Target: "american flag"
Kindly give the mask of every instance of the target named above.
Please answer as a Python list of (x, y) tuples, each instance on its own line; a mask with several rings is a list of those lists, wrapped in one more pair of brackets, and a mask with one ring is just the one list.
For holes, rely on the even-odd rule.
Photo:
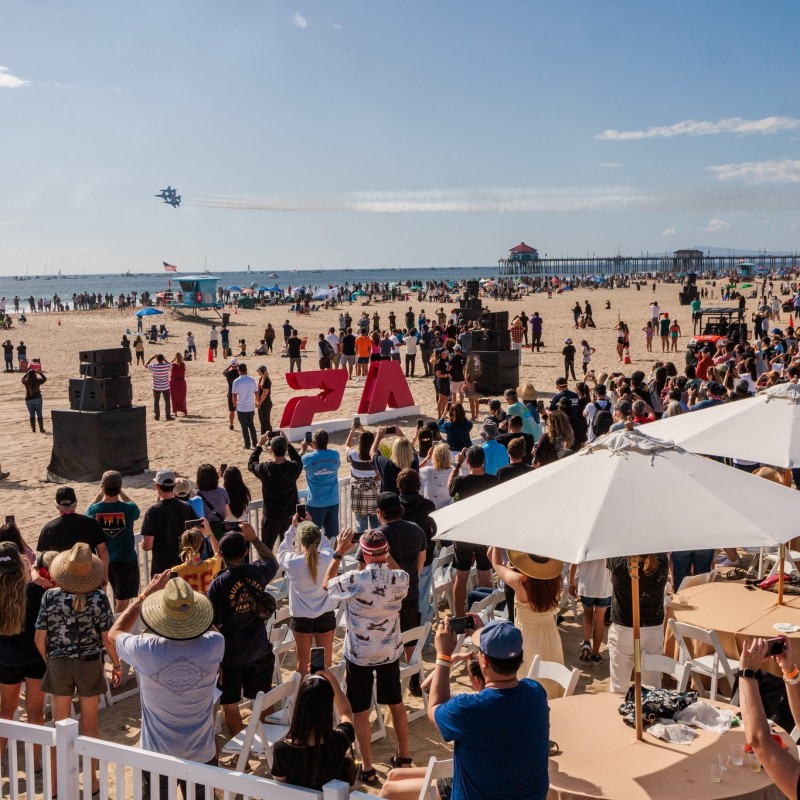
[(167, 263), (162, 261), (165, 271), (170, 272), (177, 272), (177, 266), (173, 265)]

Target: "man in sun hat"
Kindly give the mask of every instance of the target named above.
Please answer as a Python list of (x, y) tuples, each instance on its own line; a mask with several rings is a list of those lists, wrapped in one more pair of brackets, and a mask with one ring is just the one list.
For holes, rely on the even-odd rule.
[(374, 784), (377, 776), (372, 763), (371, 736), (369, 715), (373, 694), (373, 682), (377, 684), (377, 702), (389, 706), (398, 742), (398, 755), (390, 759), (393, 767), (411, 766), (407, 713), (402, 697), (400, 678), (400, 658), (403, 652), (400, 623), (401, 606), (409, 590), (409, 575), (391, 558), (389, 542), (380, 530), (367, 531), (360, 537), (359, 544), (363, 560), (358, 569), (337, 576), (341, 558), (352, 548), (354, 532), (348, 528), (337, 537), (333, 560), (328, 568), (324, 584), (331, 600), (344, 602), (347, 625), (343, 654), (346, 663), (347, 693), (354, 715), (356, 734), (362, 756), (361, 777), (366, 783)]
[(444, 740), (455, 742), (452, 800), (545, 800), (548, 792), (549, 712), (545, 690), (538, 682), (527, 678), (517, 680), (517, 672), (523, 660), (522, 633), (508, 621), (496, 620), (479, 629), (471, 638), (479, 650), (478, 660), (486, 682), (484, 689), (474, 694), (450, 695), (450, 667), (457, 640), (448, 622), (440, 623), (435, 638), (436, 664), (430, 689), (428, 717), (438, 728)]
[(174, 490), (174, 497), (189, 504), (194, 511), (196, 519), (202, 519), (205, 515), (205, 510), (203, 500), (196, 492), (195, 484), (189, 479), (184, 477), (178, 478), (177, 475)]
[[(213, 765), (217, 764), (213, 717), (216, 681), (225, 646), (223, 636), (212, 629), (213, 608), (207, 597), (195, 591), (181, 578), (172, 578), (167, 569), (153, 578), (141, 594), (135, 598), (113, 625), (109, 635), (121, 659), (135, 669), (139, 679), (142, 716), (140, 745), (142, 749)], [(150, 773), (143, 772), (143, 797), (150, 798)], [(145, 633), (136, 635), (131, 633), (140, 615), (146, 627)], [(161, 776), (159, 789), (161, 798), (167, 797), (167, 779)], [(198, 786), (194, 800), (204, 800), (204, 787)], [(185, 797), (186, 785), (179, 781)]]

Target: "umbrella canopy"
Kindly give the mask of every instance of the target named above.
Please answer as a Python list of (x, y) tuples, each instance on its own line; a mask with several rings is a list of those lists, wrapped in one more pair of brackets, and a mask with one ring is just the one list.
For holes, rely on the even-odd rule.
[[(799, 527), (800, 493), (686, 451), (682, 448), (636, 429), (608, 434), (576, 454), (434, 512), (439, 538), (520, 550), (575, 563), (586, 560), (648, 553), (739, 546), (746, 547), (777, 546), (797, 534)], [(692, 524), (678, 524), (677, 511)], [(574, 502), (579, 488), (582, 501)]]
[(154, 307), (145, 307), (136, 312), (135, 316), (139, 317), (160, 314), (164, 312)]
[(272, 285), (274, 286), (268, 288), (266, 291), (273, 292), (282, 292), (281, 288), (276, 285)]
[(752, 288), (753, 284), (749, 283), (744, 283), (740, 285), (740, 287), (741, 289)]
[(680, 415), (648, 424), (648, 434), (664, 439), (669, 439), (691, 452), (755, 461), (777, 467), (790, 469), (800, 467), (800, 384), (786, 383), (773, 386), (754, 397), (727, 403), (697, 412)]
[(225, 291), (237, 292), (241, 292), (242, 290), (240, 286), (236, 285), (233, 285), (226, 287)]
[(260, 286), (256, 287), (255, 286), (255, 291), (261, 293), (269, 291), (270, 290), (266, 287)]

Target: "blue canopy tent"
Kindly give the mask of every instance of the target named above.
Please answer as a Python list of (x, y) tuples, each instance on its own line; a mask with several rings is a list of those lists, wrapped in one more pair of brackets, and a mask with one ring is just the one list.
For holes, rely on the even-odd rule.
[(236, 285), (231, 285), (227, 287), (226, 286), (225, 291), (236, 292), (241, 292), (242, 290), (240, 286)]

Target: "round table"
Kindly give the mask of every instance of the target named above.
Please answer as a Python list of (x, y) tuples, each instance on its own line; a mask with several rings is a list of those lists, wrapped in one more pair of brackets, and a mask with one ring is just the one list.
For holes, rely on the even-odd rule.
[[(785, 622), (800, 626), (800, 596), (784, 594), (784, 605), (777, 606), (777, 593), (757, 589), (748, 589), (743, 583), (716, 582), (692, 587), (675, 594), (667, 609), (667, 617), (672, 616), (678, 621), (717, 631), (725, 654), (731, 658), (738, 658), (744, 641), (757, 637), (768, 638), (780, 635), (773, 625), (778, 622)], [(800, 632), (788, 634), (796, 661), (800, 662)], [(776, 675), (781, 673), (771, 658), (762, 668)], [(671, 636), (667, 627), (667, 639), (664, 652), (670, 655), (675, 651), (670, 643)]]
[[(576, 798), (601, 798), (607, 800), (717, 800), (724, 798), (746, 798), (752, 800), (777, 800), (783, 797), (763, 770), (754, 774), (746, 764), (739, 767), (729, 766), (720, 784), (711, 783), (709, 766), (717, 761), (719, 753), (729, 754), (729, 744), (745, 744), (744, 730), (738, 726), (723, 734), (696, 729), (697, 735), (690, 745), (671, 744), (644, 733), (644, 741), (636, 741), (634, 729), (626, 725), (617, 711), (624, 695), (605, 692), (597, 694), (583, 694), (555, 700), (550, 702), (550, 739), (558, 743), (561, 752), (549, 760), (550, 789), (547, 800), (572, 800)], [(797, 748), (785, 732), (777, 728), (792, 754), (797, 755)], [(713, 703), (718, 708), (734, 708), (722, 703)]]

